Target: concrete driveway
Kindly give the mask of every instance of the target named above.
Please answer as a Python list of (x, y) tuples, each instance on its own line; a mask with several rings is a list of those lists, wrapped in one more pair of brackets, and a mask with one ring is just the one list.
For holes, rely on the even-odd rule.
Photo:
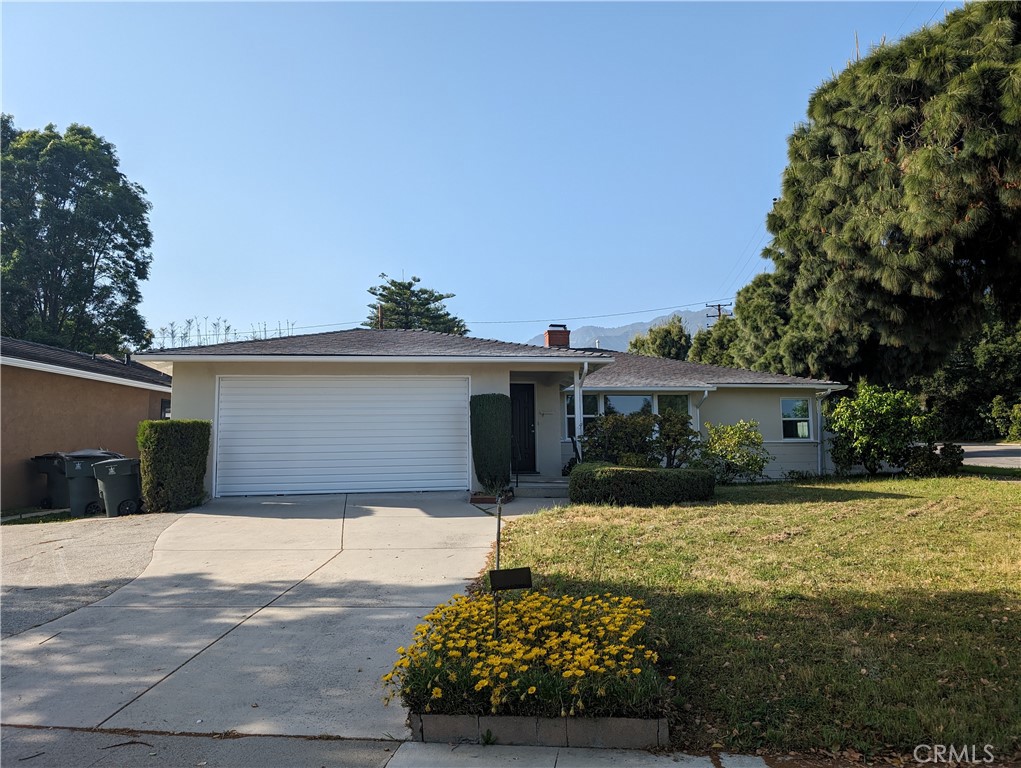
[[(404, 711), (396, 702), (384, 708), (380, 678), (395, 661), (395, 647), (406, 644), (421, 616), (459, 591), (481, 570), (495, 537), (495, 519), (465, 502), (463, 494), (424, 493), (218, 499), (176, 521), (157, 539), (151, 562), (139, 578), (98, 602), (4, 641), (2, 671), (2, 723), (9, 725), (118, 728), (167, 732), (314, 735), (326, 734), (354, 738), (408, 738)], [(520, 499), (504, 509), (507, 516), (525, 514), (549, 502)]]

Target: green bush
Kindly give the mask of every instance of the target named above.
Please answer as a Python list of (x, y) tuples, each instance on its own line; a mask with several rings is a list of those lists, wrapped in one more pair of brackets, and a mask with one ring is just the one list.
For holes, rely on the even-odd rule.
[(860, 384), (856, 396), (842, 399), (834, 408), (830, 416), (828, 426), (835, 436), (831, 453), (836, 468), (844, 473), (857, 463), (863, 465), (869, 474), (877, 474), (884, 462), (897, 466), (904, 466), (915, 443), (920, 441), (929, 442), (925, 420), (918, 399), (906, 391), (892, 390), (888, 391), (868, 384)]
[(731, 425), (706, 423), (707, 437), (702, 446), (700, 454), (693, 465), (711, 472), (717, 483), (726, 484), (741, 480), (757, 480), (763, 476), (765, 467), (773, 457), (764, 447), (762, 435), (758, 430), (758, 422), (741, 420)]
[(470, 399), (470, 421), (473, 462), (477, 478), (485, 491), (495, 496), (509, 486), (512, 455), (511, 399), (507, 395), (495, 393), (473, 395)]
[(1013, 442), (1021, 442), (1021, 402), (1013, 406), (1011, 413), (1011, 422), (1009, 431), (1007, 436), (1007, 440)]
[(710, 472), (694, 469), (643, 468), (614, 466), (600, 462), (577, 464), (569, 478), (569, 498), (574, 503), (611, 504), (621, 506), (660, 506), (689, 501), (704, 501), (712, 498), (715, 490), (715, 479)]
[(699, 432), (691, 428), (691, 416), (671, 409), (657, 416), (656, 450), (658, 456), (663, 458), (667, 467), (673, 468), (687, 466), (696, 460), (701, 449), (701, 438)]
[(608, 414), (594, 419), (590, 424), (586, 425), (584, 434), (581, 438), (583, 457), (588, 459), (620, 463), (627, 461), (630, 465), (651, 466), (659, 463), (655, 442), (657, 417), (650, 413), (639, 412), (630, 414)]
[(199, 420), (152, 420), (139, 423), (137, 439), (140, 456), (140, 468), (143, 500), (150, 512), (172, 512), (200, 505), (205, 497), (204, 485), (211, 434), (211, 422)]
[(961, 446), (946, 442), (939, 450), (933, 443), (914, 445), (909, 450), (903, 466), (906, 474), (916, 477), (930, 477), (956, 474), (963, 464), (964, 451)]

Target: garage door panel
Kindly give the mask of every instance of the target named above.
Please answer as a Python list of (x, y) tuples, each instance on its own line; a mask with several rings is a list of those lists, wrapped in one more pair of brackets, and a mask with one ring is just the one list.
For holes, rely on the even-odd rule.
[(405, 490), (455, 490), (468, 488), (468, 377), (256, 377), (224, 377), (220, 378), (217, 419), (216, 490), (217, 495), (326, 493), (350, 491)]

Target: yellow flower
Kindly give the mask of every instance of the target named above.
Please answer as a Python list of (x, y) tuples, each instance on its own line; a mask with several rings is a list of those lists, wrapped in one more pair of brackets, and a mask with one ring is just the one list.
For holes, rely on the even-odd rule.
[(434, 687), (432, 690), (432, 698), (437, 699), (442, 698), (442, 689), (438, 687)]
[(537, 690), (535, 686), (531, 686), (527, 689), (527, 693), (531, 695), (531, 694), (535, 694), (536, 690)]

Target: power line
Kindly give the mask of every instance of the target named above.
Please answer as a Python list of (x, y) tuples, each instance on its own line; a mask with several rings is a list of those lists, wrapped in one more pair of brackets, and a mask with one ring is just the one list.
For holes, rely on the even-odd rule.
[[(518, 320), (466, 321), (469, 325), (543, 323), (580, 320), (608, 318), (675, 310), (701, 306), (706, 302), (696, 302), (688, 304), (623, 312), (584, 316), (564, 317)], [(725, 301), (734, 297), (727, 297), (728, 298), (713, 301)]]

